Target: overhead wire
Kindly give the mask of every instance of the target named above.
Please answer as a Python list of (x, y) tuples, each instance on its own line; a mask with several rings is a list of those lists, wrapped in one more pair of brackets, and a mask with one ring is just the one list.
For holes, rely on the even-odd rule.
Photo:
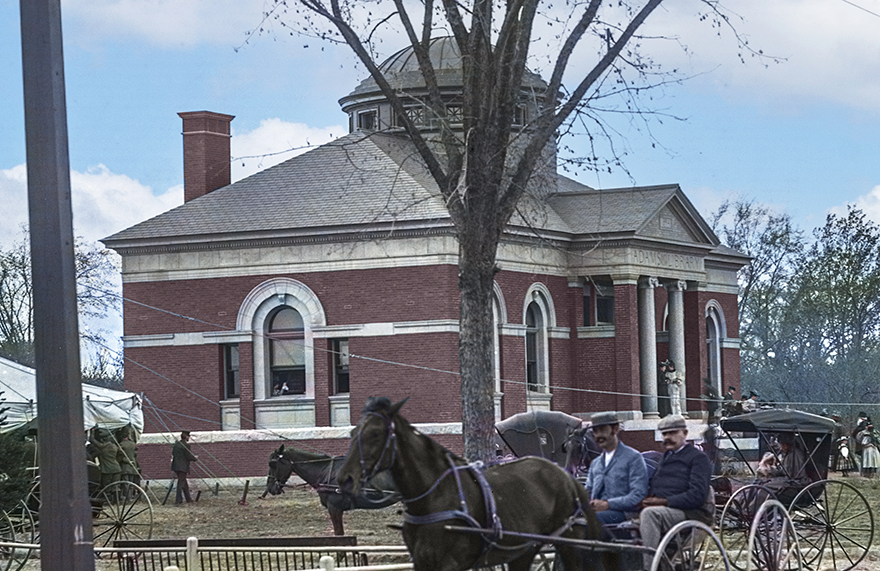
[[(127, 298), (119, 293), (90, 286), (86, 286), (109, 295), (114, 295), (125, 301), (179, 318), (234, 332), (234, 328), (204, 320)], [(600, 395), (634, 397), (648, 397), (668, 400), (672, 397), (664, 395), (574, 387), (547, 385), (546, 390), (578, 392)], [(350, 358), (456, 376), (461, 376), (460, 372), (368, 356), (355, 353), (349, 353)], [(122, 354), (124, 360), (144, 369), (153, 374), (220, 408), (220, 403), (177, 382), (147, 366)], [(866, 403), (798, 401), (774, 401), (774, 405), (787, 406), (835, 406), (856, 407), (865, 406)], [(252, 424), (255, 428), (269, 432), (281, 439), (289, 441), (293, 439), (275, 432), (269, 427), (260, 426), (255, 420), (247, 418), (239, 413), (235, 414), (240, 420)], [(303, 340), (287, 340), (301, 343), (312, 350), (337, 355), (341, 353), (331, 349), (314, 345), (309, 345)], [(527, 381), (520, 381), (502, 378), (498, 381), (503, 384), (520, 385), (528, 385)], [(705, 396), (683, 397), (685, 401), (704, 402), (711, 399)], [(277, 339), (270, 333), (252, 331), (253, 335), (260, 338)], [(103, 344), (102, 346), (118, 355), (119, 352)], [(314, 448), (315, 451), (324, 452)]]

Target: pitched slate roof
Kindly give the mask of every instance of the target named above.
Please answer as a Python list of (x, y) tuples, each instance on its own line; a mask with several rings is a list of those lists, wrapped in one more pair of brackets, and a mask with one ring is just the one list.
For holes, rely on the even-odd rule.
[[(346, 136), (191, 201), (104, 239), (109, 247), (226, 239), (292, 234), (310, 234), (375, 225), (429, 224), (451, 225), (450, 220), (438, 188), (409, 140), (402, 135), (354, 133)], [(709, 245), (718, 244), (717, 239), (677, 185), (598, 190), (559, 175), (543, 182), (543, 200), (527, 194), (509, 224), (510, 229), (537, 229), (564, 235), (636, 235), (663, 210), (672, 210), (688, 240)]]
[(157, 238), (257, 232), (261, 233), (282, 230), (444, 218), (448, 216), (438, 189), (419, 162), (392, 136), (351, 134), (205, 195), (113, 235), (103, 241), (109, 242)]

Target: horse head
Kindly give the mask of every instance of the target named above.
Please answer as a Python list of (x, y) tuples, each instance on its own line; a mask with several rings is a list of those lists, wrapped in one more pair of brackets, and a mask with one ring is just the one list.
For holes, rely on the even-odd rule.
[(283, 493), (283, 488), (293, 472), (293, 463), (285, 454), (285, 446), (282, 444), (279, 448), (271, 453), (269, 461), (269, 470), (266, 485), (266, 490), (273, 495), (278, 495)]
[(340, 486), (346, 493), (357, 495), (364, 484), (380, 472), (392, 468), (396, 455), (396, 436), (394, 420), (402, 406), (408, 399), (392, 404), (388, 397), (370, 397), (364, 407), (361, 419), (351, 434), (352, 440), (351, 446), (337, 477)]
[(563, 449), (566, 453), (566, 458), (565, 469), (573, 476), (577, 476), (582, 473), (586, 473), (593, 459), (602, 454), (602, 449), (595, 443), (589, 426), (583, 426), (570, 430), (563, 445)]

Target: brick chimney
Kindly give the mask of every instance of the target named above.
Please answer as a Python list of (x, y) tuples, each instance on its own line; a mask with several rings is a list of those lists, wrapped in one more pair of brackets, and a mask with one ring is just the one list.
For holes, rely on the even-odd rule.
[(178, 112), (183, 121), (184, 177), (184, 201), (187, 202), (231, 183), (230, 143), (230, 124), (235, 116), (206, 111)]

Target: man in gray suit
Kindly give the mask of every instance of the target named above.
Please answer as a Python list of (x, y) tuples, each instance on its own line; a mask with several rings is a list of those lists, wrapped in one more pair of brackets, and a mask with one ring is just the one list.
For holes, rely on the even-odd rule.
[(645, 461), (639, 452), (619, 441), (620, 424), (618, 417), (612, 412), (593, 414), (591, 428), (595, 442), (603, 449), (603, 454), (593, 460), (590, 466), (585, 486), (592, 496), (591, 505), (602, 524), (612, 524), (624, 521), (626, 512), (637, 511), (639, 504), (647, 492), (648, 479)]

